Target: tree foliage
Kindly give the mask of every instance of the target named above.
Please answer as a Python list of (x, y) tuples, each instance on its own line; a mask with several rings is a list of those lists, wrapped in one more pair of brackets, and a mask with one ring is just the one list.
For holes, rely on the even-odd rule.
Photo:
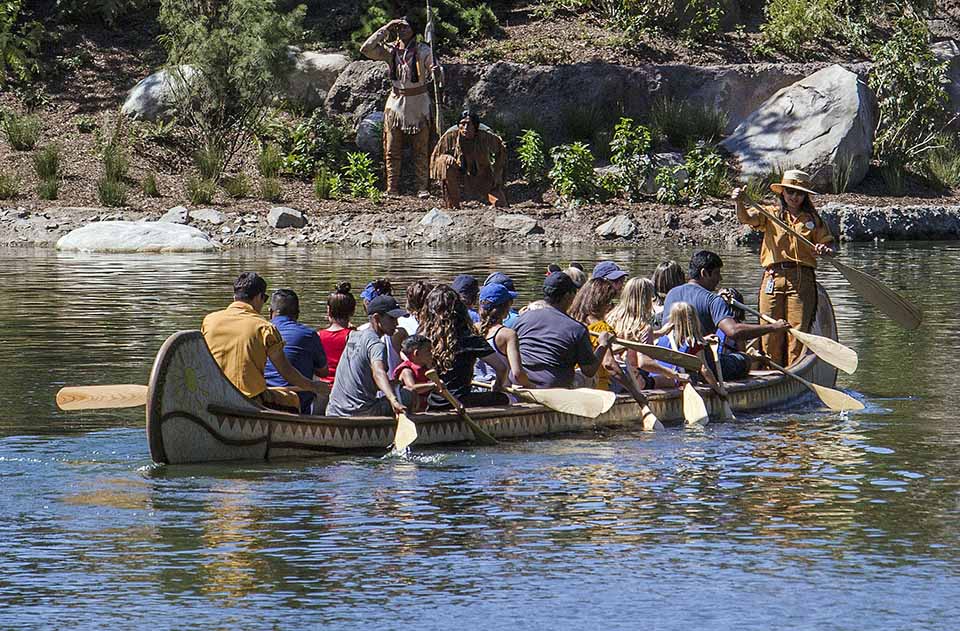
[(23, 82), (29, 81), (39, 70), (37, 58), (42, 30), (38, 22), (24, 19), (22, 12), (22, 0), (0, 0), (0, 87), (6, 85), (11, 78)]

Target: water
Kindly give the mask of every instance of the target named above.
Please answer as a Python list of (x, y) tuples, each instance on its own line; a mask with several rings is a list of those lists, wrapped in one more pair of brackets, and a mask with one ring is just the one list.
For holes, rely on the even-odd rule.
[[(960, 607), (957, 553), (960, 507), (957, 374), (951, 362), (957, 354), (960, 246), (951, 243), (850, 249), (850, 263), (881, 274), (926, 309), (926, 325), (918, 332), (902, 332), (852, 295), (834, 273), (820, 274), (836, 304), (842, 340), (860, 352), (860, 370), (838, 385), (866, 397), (867, 411), (846, 417), (813, 407), (689, 431), (607, 431), (556, 439), (504, 443), (494, 448), (414, 449), (410, 459), (364, 455), (265, 463), (156, 468), (149, 460), (141, 410), (70, 413), (56, 411), (52, 397), (63, 384), (146, 383), (152, 356), (169, 332), (198, 326), (203, 314), (227, 304), (233, 276), (245, 269), (258, 269), (274, 286), (291, 285), (303, 296), (303, 321), (322, 324), (323, 296), (342, 277), (359, 287), (375, 275), (389, 275), (400, 288), (415, 277), (508, 270), (529, 300), (547, 262), (612, 256), (633, 271), (647, 273), (665, 255), (685, 260), (690, 251), (609, 252), (249, 251), (213, 256), (94, 256), (0, 249), (0, 276), (8, 290), (0, 309), (0, 477), (4, 498), (0, 526), (0, 629), (198, 628), (223, 629), (381, 628), (461, 629), (953, 629)], [(726, 282), (754, 293), (759, 277), (755, 253), (724, 251)]]

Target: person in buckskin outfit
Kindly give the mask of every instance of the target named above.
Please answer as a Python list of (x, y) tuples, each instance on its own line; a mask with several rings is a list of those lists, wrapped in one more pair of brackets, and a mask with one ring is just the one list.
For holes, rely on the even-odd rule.
[(506, 147), (502, 139), (481, 123), (477, 114), (467, 110), (461, 114), (458, 125), (449, 129), (441, 136), (431, 156), (431, 176), (441, 184), (446, 208), (459, 208), (462, 199), (479, 199), (497, 207), (507, 206), (504, 184), (506, 161)]

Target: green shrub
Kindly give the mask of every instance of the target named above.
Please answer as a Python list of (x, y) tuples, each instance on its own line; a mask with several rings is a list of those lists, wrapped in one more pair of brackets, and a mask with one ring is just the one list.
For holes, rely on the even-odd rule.
[(10, 112), (3, 118), (3, 130), (11, 147), (19, 151), (28, 151), (33, 149), (39, 140), (41, 129), (41, 122), (38, 116), (26, 114), (19, 114)]
[(677, 99), (668, 98), (656, 100), (651, 109), (651, 120), (653, 124), (674, 147), (685, 149), (700, 141), (712, 143), (717, 142), (724, 136), (728, 121), (727, 114), (718, 109)]
[(595, 193), (594, 170), (593, 172), (594, 158), (587, 144), (579, 142), (568, 145), (561, 145), (551, 149), (551, 155), (553, 166), (548, 175), (557, 194), (567, 201), (589, 200)]
[(927, 170), (935, 179), (946, 187), (953, 188), (960, 186), (960, 146), (955, 137), (948, 136), (939, 138), (940, 147), (927, 152)]
[(106, 25), (112, 27), (116, 25), (118, 20), (135, 10), (143, 8), (147, 3), (143, 0), (58, 0), (56, 5), (62, 18), (81, 23), (86, 23), (94, 20), (101, 21)]
[(519, 143), (517, 152), (525, 180), (532, 186), (538, 185), (544, 181), (547, 173), (547, 163), (543, 141), (539, 133), (531, 129), (525, 129), (518, 139)]
[(661, 203), (677, 205), (684, 201), (684, 196), (681, 185), (677, 176), (685, 168), (681, 165), (670, 167), (663, 167), (659, 169), (655, 177), (655, 181), (657, 188), (656, 199)]
[(315, 197), (319, 200), (336, 199), (342, 194), (342, 183), (340, 175), (331, 171), (326, 167), (321, 167), (313, 181)]
[(39, 71), (38, 57), (43, 30), (39, 22), (22, 20), (22, 0), (6, 0), (0, 4), (0, 87), (5, 86), (11, 79), (26, 83)]
[(148, 172), (141, 182), (141, 189), (144, 195), (148, 197), (161, 197), (156, 176), (153, 172)]
[(693, 149), (686, 154), (684, 167), (688, 175), (688, 179), (684, 188), (684, 194), (691, 202), (700, 203), (707, 197), (722, 197), (727, 194), (730, 189), (726, 163), (715, 147), (699, 142)]
[(221, 175), (224, 162), (224, 155), (222, 149), (216, 146), (202, 148), (193, 153), (193, 162), (201, 178), (205, 180), (217, 181)]
[(260, 198), (265, 201), (276, 202), (282, 201), (283, 197), (281, 183), (278, 178), (263, 178), (260, 182)]
[(97, 188), (98, 198), (101, 204), (110, 207), (117, 207), (126, 205), (127, 197), (127, 187), (122, 181), (112, 180), (102, 176), (97, 182)]
[(606, 158), (610, 140), (609, 129), (618, 118), (618, 109), (596, 102), (588, 104), (576, 104), (564, 106), (560, 112), (561, 127), (564, 131), (566, 142), (582, 142), (600, 148), (598, 157)]
[(708, 42), (720, 31), (724, 14), (722, 0), (646, 0), (604, 0), (594, 3), (601, 17), (613, 31), (626, 33), (632, 36), (650, 32), (658, 32), (679, 37), (694, 42)]
[(140, 123), (137, 130), (140, 138), (146, 141), (161, 144), (166, 144), (172, 141), (176, 124), (176, 119), (172, 118), (167, 120), (145, 121)]
[(18, 196), (20, 188), (20, 181), (14, 174), (0, 172), (0, 200), (8, 200), (16, 198)]
[(347, 164), (343, 169), (343, 182), (349, 191), (351, 196), (355, 198), (364, 198), (376, 200), (381, 196), (381, 192), (377, 187), (377, 180), (372, 159), (367, 153), (361, 152), (347, 153)]
[(629, 198), (634, 201), (639, 200), (642, 195), (644, 185), (654, 167), (650, 153), (652, 146), (652, 135), (648, 128), (639, 124), (634, 124), (633, 119), (624, 117), (620, 119), (615, 128), (611, 145), (612, 154), (611, 159), (612, 163), (620, 168), (621, 174), (621, 186), (626, 192)]
[(295, 127), (283, 144), (283, 171), (304, 178), (311, 178), (322, 165), (333, 168), (342, 162), (349, 135), (343, 122), (329, 118), (320, 110), (316, 110), (310, 117)]
[(46, 200), (55, 200), (58, 196), (60, 181), (60, 177), (50, 177), (40, 181), (37, 191), (40, 198)]
[(38, 180), (45, 180), (53, 178), (59, 178), (60, 172), (60, 149), (58, 145), (55, 144), (44, 147), (32, 156), (32, 161)]
[(767, 21), (761, 26), (762, 40), (761, 46), (775, 49), (796, 57), (801, 55), (805, 47), (818, 44), (825, 36), (839, 28), (838, 18), (839, 0), (769, 0), (763, 10)]
[(187, 197), (193, 205), (204, 205), (212, 203), (216, 193), (216, 185), (214, 181), (210, 179), (206, 179), (201, 176), (192, 175), (187, 179), (186, 186)]
[(284, 161), (279, 148), (276, 144), (269, 143), (264, 146), (261, 151), (258, 158), (258, 171), (262, 178), (276, 178), (279, 174)]
[(97, 124), (96, 119), (91, 116), (83, 115), (75, 118), (75, 124), (78, 131), (83, 134), (91, 133), (97, 129)]
[(234, 199), (242, 199), (248, 197), (250, 193), (250, 183), (246, 176), (241, 174), (230, 177), (222, 178), (222, 185), (228, 196)]

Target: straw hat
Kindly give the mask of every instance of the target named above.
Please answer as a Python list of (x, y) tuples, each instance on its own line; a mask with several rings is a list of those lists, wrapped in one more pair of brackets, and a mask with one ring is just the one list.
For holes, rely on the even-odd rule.
[(801, 191), (813, 195), (818, 195), (812, 188), (812, 184), (810, 176), (805, 172), (798, 170), (788, 170), (783, 173), (781, 183), (774, 183), (770, 185), (771, 190), (778, 195), (782, 193), (783, 188), (789, 188)]

